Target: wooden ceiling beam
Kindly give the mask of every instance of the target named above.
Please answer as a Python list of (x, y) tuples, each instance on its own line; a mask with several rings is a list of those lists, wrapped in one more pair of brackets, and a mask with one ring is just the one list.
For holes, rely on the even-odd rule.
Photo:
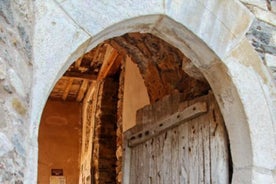
[(97, 79), (97, 75), (89, 74), (83, 74), (79, 72), (66, 71), (63, 76), (63, 77), (67, 77), (79, 79), (85, 79), (91, 81), (92, 81)]
[(85, 93), (86, 92), (88, 87), (88, 82), (89, 84), (88, 80), (83, 80), (83, 81), (79, 90), (76, 100), (78, 102), (82, 101), (83, 98)]
[(62, 97), (63, 100), (67, 100), (66, 99), (69, 93), (74, 79), (73, 78), (69, 78), (68, 82), (66, 86), (63, 94)]
[(116, 58), (120, 55), (119, 54), (116, 49), (115, 50), (112, 46), (108, 45), (106, 51), (104, 58), (104, 60), (100, 70), (98, 76), (97, 80), (99, 81), (104, 79), (105, 78), (109, 75), (111, 70), (113, 69), (114, 71), (114, 66), (118, 66), (121, 65), (116, 62), (121, 62)]

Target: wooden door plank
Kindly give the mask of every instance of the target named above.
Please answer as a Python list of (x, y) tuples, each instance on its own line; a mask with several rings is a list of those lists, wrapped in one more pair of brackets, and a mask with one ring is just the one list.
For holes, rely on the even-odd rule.
[(161, 175), (163, 179), (162, 181), (163, 184), (167, 183), (171, 183), (172, 181), (172, 176), (171, 171), (172, 173), (171, 167), (170, 167), (172, 163), (170, 162), (172, 161), (171, 158), (172, 153), (171, 150), (172, 150), (171, 148), (172, 130), (169, 130), (163, 133), (163, 147), (161, 155), (162, 155), (162, 175)]
[[(214, 100), (207, 97), (204, 97), (183, 103), (184, 111), (196, 104), (204, 102), (206, 107), (204, 112), (195, 118), (183, 118), (180, 122), (169, 124), (166, 122), (179, 121), (174, 115), (182, 113), (178, 112), (169, 117), (175, 117), (165, 119), (158, 122), (154, 122), (150, 125), (146, 124), (140, 124), (133, 128), (125, 134), (128, 148), (131, 149), (134, 157), (130, 163), (134, 163), (131, 170), (135, 171), (137, 175), (131, 177), (130, 183), (134, 183), (165, 184), (170, 183), (174, 184), (178, 183), (185, 184), (202, 183), (206, 184), (217, 183), (224, 184), (229, 183), (228, 146), (228, 142), (227, 135), (223, 120), (218, 107)], [(143, 139), (143, 136), (150, 130), (159, 130), (153, 135)], [(133, 142), (133, 136), (137, 137), (142, 142)], [(160, 128), (160, 122), (165, 129)], [(207, 113), (207, 105), (206, 101), (209, 103)]]
[(189, 171), (190, 166), (189, 151), (189, 131), (188, 126), (189, 128), (189, 123), (183, 123), (185, 124), (181, 124), (178, 128), (179, 132), (179, 139), (178, 137), (179, 143), (179, 153), (178, 158), (179, 156), (179, 172), (178, 170), (180, 184), (186, 184), (190, 183), (190, 177), (189, 179), (190, 173), (189, 175), (190, 169)]
[(217, 104), (213, 103), (214, 101), (212, 97), (210, 100), (210, 111), (210, 115), (209, 119), (211, 123), (210, 126), (210, 136), (211, 158), (211, 183), (218, 183), (225, 184), (229, 183), (229, 177), (228, 148), (228, 144), (226, 135), (226, 131), (224, 126), (223, 119), (219, 111)]
[(198, 117), (198, 129), (196, 135), (198, 142), (198, 169), (199, 175), (198, 179), (200, 184), (205, 184), (205, 174), (204, 176), (205, 170), (205, 164), (204, 155), (205, 149), (204, 151), (204, 146), (203, 131), (204, 133), (203, 125), (207, 123), (208, 123), (208, 119), (206, 119), (207, 114), (204, 115), (206, 116), (202, 116)]
[(139, 159), (139, 176), (137, 184), (142, 184), (146, 182), (147, 180), (148, 173), (146, 169), (146, 165), (148, 161), (148, 159), (146, 157), (146, 148), (145, 150), (146, 141), (145, 144), (142, 144), (136, 147), (140, 148), (139, 149), (139, 153), (138, 151), (139, 156), (138, 161)]
[(196, 120), (191, 120), (189, 124), (188, 123), (189, 135), (189, 145), (188, 150), (190, 163), (193, 163), (189, 165), (189, 173), (190, 183), (199, 183), (198, 178), (199, 180), (199, 168), (198, 155), (199, 157), (198, 148), (198, 139), (196, 134), (198, 133), (198, 121)]
[(172, 131), (171, 142), (171, 163), (169, 167), (171, 169), (172, 179), (172, 184), (178, 184), (180, 183), (179, 178), (179, 170), (180, 166), (179, 161), (179, 154), (178, 154), (180, 150), (179, 149), (179, 131), (178, 127), (176, 127), (171, 130)]
[(132, 149), (130, 149), (130, 148), (127, 144), (127, 142), (123, 134), (123, 162), (122, 160), (123, 164), (122, 172), (123, 174), (123, 182), (121, 183), (127, 184), (131, 184), (132, 175), (131, 171), (133, 163), (132, 163), (135, 157), (132, 154)]
[(143, 152), (144, 150), (143, 157), (144, 165), (142, 166), (144, 166), (143, 170), (144, 174), (143, 175), (144, 179), (144, 183), (150, 183), (151, 177), (152, 177), (151, 174), (152, 174), (151, 171), (151, 161), (152, 163), (151, 156), (151, 148), (152, 146), (150, 144), (150, 140), (148, 140), (148, 141), (144, 143), (146, 144), (142, 144), (143, 146)]
[(141, 155), (141, 147), (140, 145), (136, 147), (136, 155), (137, 153), (136, 160), (136, 172), (135, 174), (136, 178), (135, 183), (140, 184), (140, 182), (141, 176), (143, 171), (142, 170), (141, 163), (142, 165), (141, 160), (142, 162)]
[[(203, 147), (202, 145), (203, 155), (203, 159), (204, 163), (203, 164), (204, 170), (203, 176), (204, 174), (204, 183), (207, 184), (211, 184), (211, 179), (210, 181), (211, 173), (210, 156), (211, 152), (210, 151), (210, 121), (207, 117), (205, 121), (207, 122), (201, 123), (202, 133)], [(209, 110), (208, 115), (209, 117), (210, 112)]]
[(136, 156), (137, 158), (136, 150), (138, 149), (132, 148), (131, 151), (131, 157), (132, 159), (130, 161), (130, 172), (129, 170), (130, 174), (130, 179), (129, 183), (132, 184), (130, 183), (135, 183), (136, 181), (135, 182), (136, 178), (136, 171), (137, 173), (136, 168), (137, 161)]
[[(174, 114), (167, 118), (159, 122), (156, 122), (152, 124), (145, 124), (147, 125), (141, 124), (136, 126), (132, 128), (126, 132), (126, 137), (128, 140), (130, 148), (131, 147), (142, 143), (153, 137), (158, 135), (163, 132), (169, 129), (177, 126), (181, 123), (199, 116), (207, 112), (207, 106), (206, 102), (199, 102), (197, 103), (192, 105), (188, 107), (181, 112), (174, 113)], [(142, 130), (138, 131), (136, 131), (140, 129)]]
[(163, 140), (162, 135), (155, 137), (156, 141), (155, 153), (156, 155), (156, 175), (157, 179), (156, 180), (156, 184), (163, 184), (162, 181), (162, 160), (161, 156), (163, 147)]
[(149, 182), (147, 183), (152, 184), (156, 183), (156, 166), (155, 159), (156, 161), (155, 148), (155, 139), (153, 138), (147, 141), (149, 142), (148, 148), (150, 153), (149, 158)]

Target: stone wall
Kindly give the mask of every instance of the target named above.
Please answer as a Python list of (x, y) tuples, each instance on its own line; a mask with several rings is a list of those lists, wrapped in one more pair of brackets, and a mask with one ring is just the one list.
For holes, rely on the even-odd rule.
[(123, 142), (123, 118), (123, 111), (124, 93), (125, 75), (125, 60), (124, 58), (124, 62), (122, 62), (120, 75), (119, 80), (118, 100), (117, 107), (117, 121), (116, 140), (116, 180), (116, 184), (121, 184), (122, 182), (122, 164), (123, 146), (122, 148)]
[[(151, 34), (145, 34), (135, 32), (137, 33), (129, 33), (119, 37), (116, 37), (108, 41), (113, 47), (117, 49), (120, 54), (127, 54), (131, 59), (138, 67), (141, 75), (144, 81), (150, 101), (150, 102), (154, 102), (169, 94), (174, 91), (178, 91), (186, 94), (187, 99), (199, 96), (203, 93), (207, 93), (210, 88), (207, 82), (203, 80), (197, 78), (193, 75), (190, 75), (191, 71), (190, 69), (189, 72), (182, 70), (186, 66), (191, 64), (190, 59), (185, 56), (180, 50), (174, 47), (165, 41)], [(196, 72), (202, 75), (199, 71)]]
[[(59, 12), (59, 16), (50, 13), (46, 14), (49, 10), (45, 9), (45, 21), (41, 24), (43, 28), (49, 28), (42, 34), (36, 36), (43, 41), (44, 56), (36, 60), (38, 67), (42, 63), (47, 63), (41, 68), (32, 69), (32, 29), (34, 24), (33, 11), (33, 1), (29, 0), (0, 0), (0, 7), (0, 120), (0, 183), (23, 183), (24, 172), (29, 173), (30, 177), (24, 180), (34, 184), (36, 174), (30, 174), (36, 163), (29, 163), (28, 167), (26, 155), (29, 150), (28, 147), (33, 146), (30, 150), (30, 157), (35, 157), (37, 149), (34, 143), (36, 141), (35, 132), (30, 144), (28, 138), (29, 114), (29, 104), (30, 98), (36, 98), (33, 103), (35, 107), (34, 117), (39, 116), (40, 107), (39, 100), (43, 104), (47, 96), (48, 87), (51, 85), (43, 80), (52, 81), (65, 61), (76, 49), (86, 38), (79, 30), (85, 30), (94, 37), (98, 32), (118, 21), (126, 20), (130, 18), (151, 14), (158, 14), (166, 12), (166, 15), (170, 16), (181, 24), (188, 26), (193, 33), (200, 36), (198, 29), (201, 21), (206, 25), (206, 33), (209, 25), (216, 30), (221, 24), (226, 25), (232, 28), (229, 22), (238, 21), (235, 14), (243, 8), (234, 9), (236, 12), (222, 18), (221, 23), (214, 24), (213, 20), (207, 22), (201, 20), (200, 16), (205, 15), (203, 10), (199, 8), (194, 17), (199, 17), (189, 24), (187, 22), (190, 18), (189, 12), (194, 12), (192, 5), (202, 3), (199, 1), (193, 1), (196, 3), (187, 3), (186, 10), (182, 6), (172, 1), (172, 6), (164, 10), (158, 6), (147, 6), (153, 1), (145, 1), (147, 5), (130, 7), (130, 4), (125, 4), (120, 7), (120, 11), (116, 10), (112, 11), (107, 10), (106, 5), (99, 1), (97, 6), (93, 6), (89, 7), (90, 11), (86, 11), (88, 7), (83, 1), (73, 1), (77, 5), (70, 8), (71, 3), (68, 1), (58, 1), (61, 4), (64, 15)], [(256, 17), (247, 36), (260, 55), (266, 65), (275, 73), (275, 48), (275, 0), (240, 0)], [(225, 39), (225, 42), (218, 42), (216, 38), (225, 38), (224, 34), (219, 34), (219, 36), (211, 37), (210, 35), (218, 35), (216, 31), (210, 31), (211, 34), (207, 34), (201, 37), (214, 51), (216, 53), (223, 57), (223, 52), (219, 48), (226, 48), (233, 40)], [(250, 127), (252, 139), (257, 131), (262, 138), (265, 134), (256, 127)], [(37, 78), (37, 83), (31, 84), (34, 69), (38, 73)], [(212, 19), (217, 13), (211, 7), (207, 11)], [(257, 146), (251, 149), (261, 154), (265, 149), (261, 149)], [(245, 26), (240, 22), (237, 22), (233, 27), (237, 26), (243, 30)], [(157, 24), (155, 29), (162, 30), (159, 26), (164, 24), (164, 20)], [(254, 117), (264, 117), (256, 115), (247, 121), (250, 126), (253, 121)], [(251, 105), (244, 102), (244, 107), (256, 107), (256, 103)], [(45, 60), (45, 55), (52, 59), (50, 64)], [(100, 10), (107, 16), (100, 16), (96, 10)], [(69, 30), (66, 38), (61, 30)], [(151, 19), (147, 20), (142, 16), (143, 23), (151, 22)], [(41, 71), (46, 71), (44, 77), (39, 77)], [(241, 80), (242, 85), (235, 84), (237, 89), (245, 85)], [(238, 33), (233, 29), (235, 37), (240, 38)], [(34, 88), (33, 95), (30, 94), (30, 87)], [(247, 96), (252, 98), (259, 95), (251, 94)], [(55, 68), (57, 69), (52, 69), (54, 64), (58, 64), (62, 63)], [(206, 38), (215, 38), (214, 43)], [(57, 0), (48, 2), (56, 5)], [(55, 22), (51, 20), (55, 18), (61, 21)], [(240, 76), (232, 77), (238, 81)], [(113, 10), (116, 6), (110, 2)], [(229, 17), (234, 18), (228, 21), (225, 19)], [(261, 123), (252, 123), (255, 125), (263, 125)], [(228, 9), (233, 10), (235, 4)], [(57, 28), (53, 29), (53, 25), (58, 25)], [(65, 48), (62, 51), (55, 48)], [(263, 114), (268, 117), (266, 110)], [(117, 12), (116, 16), (109, 16)], [(46, 32), (50, 30), (56, 30), (54, 32)], [(190, 49), (201, 48), (202, 47), (194, 47)], [(251, 116), (253, 113), (245, 112)], [(86, 6), (78, 6), (78, 3)], [(265, 121), (267, 125), (271, 121)], [(37, 49), (39, 55), (41, 50)], [(252, 145), (256, 142), (254, 138)], [(225, 47), (220, 46), (226, 43)], [(225, 1), (230, 3), (235, 1)], [(71, 26), (73, 23), (78, 25)], [(240, 68), (239, 64), (235, 67)], [(41, 82), (41, 86), (37, 84)], [(65, 3), (69, 4), (67, 7)], [(80, 32), (74, 32), (76, 30)]]
[(29, 112), (30, 92), (32, 76), (32, 41), (33, 11), (32, 0), (19, 0), (14, 1), (6, 0), (1, 0), (0, 3), (0, 183), (23, 183), (25, 169), (27, 160), (26, 155), (28, 151), (28, 132), (29, 122), (28, 124)]
[(252, 24), (249, 31), (247, 33), (247, 37), (263, 61), (266, 66), (268, 66), (273, 76), (276, 85), (276, 1), (274, 0), (239, 0), (255, 15), (255, 19)]
[(80, 183), (86, 184), (95, 183), (121, 183), (122, 157), (122, 134), (123, 130), (122, 123), (123, 97), (125, 70), (124, 59), (123, 59), (120, 71), (115, 76), (109, 77), (102, 81), (97, 81), (88, 92), (83, 102), (83, 115), (82, 122), (83, 126), (82, 135), (82, 147), (81, 160)]

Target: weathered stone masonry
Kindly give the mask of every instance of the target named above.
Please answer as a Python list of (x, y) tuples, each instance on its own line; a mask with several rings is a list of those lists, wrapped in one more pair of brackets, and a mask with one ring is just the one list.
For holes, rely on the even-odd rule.
[(125, 69), (125, 58), (121, 64), (121, 68), (119, 80), (118, 100), (117, 107), (117, 121), (116, 140), (116, 160), (117, 158), (116, 165), (116, 184), (121, 184), (122, 182), (122, 163), (123, 149), (122, 144), (123, 146), (123, 141), (122, 137), (123, 133), (123, 119), (122, 115), (123, 111), (123, 105), (124, 87)]
[(29, 109), (30, 95), (33, 68), (32, 67), (32, 51), (33, 3), (30, 1), (16, 1), (2, 0), (0, 3), (0, 183), (23, 183), (24, 177), (24, 173), (27, 163), (26, 155), (30, 144), (28, 135), (29, 133)]
[(117, 115), (118, 89), (118, 77), (113, 78), (106, 78), (100, 85), (100, 92), (97, 100), (97, 107), (95, 121), (95, 133), (93, 142), (92, 163), (92, 180), (96, 184), (112, 183), (116, 183), (116, 141), (117, 119)]
[[(161, 39), (151, 34), (130, 33), (107, 41), (122, 54), (127, 54), (138, 67), (146, 85), (149, 96), (151, 102), (154, 102), (169, 94), (175, 90), (182, 92), (186, 95), (186, 98), (190, 98), (201, 95), (203, 92), (207, 93), (209, 86), (202, 76), (201, 80), (199, 79), (195, 79), (193, 75), (189, 76), (187, 73), (182, 70), (182, 65), (187, 65), (191, 64), (191, 61), (177, 49), (167, 43)], [(200, 73), (199, 71), (196, 72)]]
[[(102, 31), (105, 27), (124, 20), (149, 13), (153, 14), (166, 12), (173, 19), (177, 19), (182, 11), (172, 11), (170, 7), (166, 7), (161, 11), (154, 9), (158, 6), (149, 6), (150, 10), (142, 11), (138, 13), (136, 6), (130, 7), (123, 7), (127, 12), (120, 12), (112, 17), (112, 21), (102, 16), (96, 15), (99, 19), (98, 22), (88, 22), (93, 20), (90, 15), (86, 18), (86, 13), (94, 12), (93, 8), (105, 10), (109, 7), (102, 8), (100, 2), (89, 11), (85, 11), (88, 7), (70, 7), (72, 1), (45, 1), (17, 0), (13, 1), (5, 0), (1, 0), (0, 5), (0, 183), (24, 183), (36, 183), (36, 168), (35, 157), (37, 149), (36, 143), (37, 139), (36, 135), (39, 124), (39, 117), (40, 107), (34, 99), (37, 95), (43, 106), (44, 98), (47, 99), (48, 85), (44, 91), (45, 82), (38, 76), (46, 76), (48, 81), (48, 76), (56, 76), (60, 70), (54, 68), (76, 52), (81, 55), (85, 50), (81, 44), (85, 41), (85, 45), (90, 43), (90, 37), (94, 37), (97, 33)], [(262, 58), (264, 63), (273, 70), (275, 79), (275, 25), (276, 0), (240, 0), (253, 14), (255, 20), (246, 36), (258, 52)], [(33, 45), (33, 30), (37, 23), (41, 23), (37, 15), (44, 15), (49, 18), (43, 25), (43, 29), (51, 26), (52, 30), (57, 30), (57, 32), (41, 31), (36, 30), (36, 37), (39, 38), (39, 44), (44, 45), (45, 53), (50, 56), (52, 60), (46, 60), (41, 50), (37, 49), (38, 45)], [(254, 176), (250, 182), (257, 181), (272, 181), (271, 175), (267, 174), (273, 169), (264, 170), (261, 172), (255, 168), (252, 168), (252, 175)], [(223, 22), (228, 18), (231, 19), (236, 11), (223, 16), (217, 15)], [(236, 174), (241, 178), (245, 177), (248, 170), (241, 168)], [(216, 1), (209, 1), (214, 4), (209, 6), (208, 9), (211, 13), (216, 12)], [(43, 55), (43, 57), (34, 59), (33, 52), (36, 48), (39, 52), (37, 55)], [(271, 104), (276, 102), (274, 96), (268, 96), (267, 98)], [(31, 113), (30, 101), (34, 101), (33, 105), (37, 111)], [(223, 2), (231, 2), (230, 5), (241, 2), (228, 0)], [(259, 152), (255, 153), (254, 159), (260, 160), (259, 156)], [(55, 37), (58, 32), (62, 34), (61, 38)], [(42, 71), (40, 67), (33, 68), (33, 66), (41, 66), (46, 69)], [(255, 139), (262, 139), (262, 133)], [(83, 19), (78, 19), (81, 11)], [(89, 34), (84, 34), (79, 30), (84, 30)], [(35, 118), (30, 121), (30, 113)], [(110, 14), (115, 13), (113, 4), (112, 10)], [(55, 52), (55, 48), (64, 48)], [(249, 99), (248, 96), (243, 96), (245, 100)], [(48, 7), (40, 6), (45, 3)], [(269, 91), (268, 86), (264, 91)], [(34, 10), (34, 4), (38, 4)], [(242, 25), (242, 21), (236, 24)], [(270, 142), (273, 146), (273, 138)], [(261, 160), (263, 164), (267, 160)], [(262, 130), (257, 128), (258, 133)], [(255, 147), (251, 150), (257, 151)], [(200, 10), (198, 14), (204, 12)], [(128, 15), (121, 17), (118, 15)], [(31, 93), (31, 88), (35, 89)], [(37, 90), (39, 88), (43, 89), (41, 91)], [(275, 113), (275, 108), (271, 113)], [(254, 130), (251, 126), (249, 130)], [(264, 164), (259, 167), (264, 168)], [(82, 1), (76, 1), (75, 4)], [(59, 9), (62, 5), (62, 11)], [(71, 65), (68, 62), (66, 66)], [(239, 79), (240, 75), (235, 77)], [(42, 86), (37, 84), (41, 82)], [(250, 110), (246, 109), (248, 114)], [(254, 163), (260, 163), (254, 160)], [(274, 167), (274, 176), (276, 176)], [(231, 27), (227, 22), (227, 26)], [(58, 63), (55, 59), (59, 59)], [(54, 81), (51, 77), (50, 81)], [(246, 182), (247, 180), (238, 182)], [(57, 9), (57, 4), (60, 5)], [(146, 9), (149, 7), (142, 7)], [(107, 24), (100, 24), (102, 22)]]
[(258, 53), (262, 59), (265, 65), (269, 67), (272, 73), (274, 81), (276, 85), (276, 0), (263, 0), (255, 1), (241, 0), (245, 5), (256, 17), (252, 24), (250, 29), (247, 33), (247, 37), (250, 41), (252, 45)]

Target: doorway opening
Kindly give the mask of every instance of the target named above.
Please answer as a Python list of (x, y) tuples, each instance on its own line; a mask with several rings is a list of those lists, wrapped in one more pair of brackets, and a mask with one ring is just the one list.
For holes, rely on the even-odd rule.
[[(39, 132), (39, 164), (38, 183), (55, 178), (61, 178), (68, 183), (75, 183), (77, 178), (78, 182), (83, 184), (114, 183), (118, 184), (123, 182), (132, 183), (135, 175), (134, 171), (140, 167), (131, 170), (134, 160), (126, 160), (126, 150), (129, 146), (125, 133), (135, 134), (132, 130), (142, 125), (164, 120), (169, 118), (176, 113), (180, 113), (190, 106), (176, 108), (183, 103), (187, 103), (212, 93), (209, 84), (201, 73), (187, 57), (176, 48), (159, 38), (151, 34), (129, 33), (122, 36), (107, 40), (79, 58), (72, 64), (56, 84), (49, 98), (44, 110)], [(220, 138), (224, 143), (222, 147), (214, 148), (214, 153), (222, 148), (225, 152), (223, 165), (227, 170), (227, 184), (231, 179), (231, 158), (227, 133), (222, 120), (222, 127), (224, 134)], [(151, 176), (145, 176), (146, 183), (148, 178), (153, 178), (149, 181), (156, 181), (161, 172), (158, 163), (155, 167), (157, 172)], [(68, 151), (61, 146), (66, 146), (74, 151), (69, 160), (65, 155)], [(52, 175), (52, 169), (62, 170), (62, 174)], [(200, 145), (196, 151), (198, 155), (205, 154)], [(201, 177), (193, 174), (186, 176), (180, 174), (180, 177)], [(74, 130), (75, 136), (71, 131), (66, 131), (66, 127), (70, 127)], [(74, 174), (70, 174), (68, 167), (74, 169)], [(168, 168), (174, 163), (166, 161)], [(185, 174), (179, 165), (179, 173)], [(162, 130), (162, 134), (167, 135), (167, 130)], [(173, 152), (180, 148), (171, 147)], [(179, 136), (186, 136), (184, 131)], [(139, 160), (140, 154), (136, 154), (137, 159)], [(157, 153), (153, 152), (149, 158)], [(142, 156), (145, 152), (140, 150)], [(222, 155), (217, 155), (219, 160)], [(210, 172), (208, 177), (212, 179)], [(153, 159), (154, 163), (159, 161)], [(46, 140), (51, 137), (51, 141)], [(57, 159), (57, 164), (53, 159)], [(74, 175), (74, 179), (69, 178)], [(66, 132), (67, 137), (63, 136)]]

